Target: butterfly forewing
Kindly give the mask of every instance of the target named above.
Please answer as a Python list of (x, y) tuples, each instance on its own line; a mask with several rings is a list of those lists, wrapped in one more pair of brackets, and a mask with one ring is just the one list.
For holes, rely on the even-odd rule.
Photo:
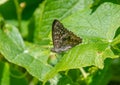
[(54, 48), (51, 50), (54, 52), (61, 53), (59, 52), (65, 51), (77, 45), (82, 42), (82, 39), (78, 37), (70, 31), (63, 27), (65, 26), (61, 25), (63, 24), (61, 23), (57, 20), (54, 20), (52, 26), (52, 37)]

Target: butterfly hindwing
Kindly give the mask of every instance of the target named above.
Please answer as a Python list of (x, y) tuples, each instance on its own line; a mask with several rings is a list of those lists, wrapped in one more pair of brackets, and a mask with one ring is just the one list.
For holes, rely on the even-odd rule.
[(55, 52), (59, 53), (67, 50), (77, 45), (82, 42), (82, 39), (78, 37), (74, 34), (72, 34), (74, 33), (70, 31), (63, 27), (65, 26), (61, 25), (63, 24), (61, 23), (57, 20), (54, 20), (52, 26), (52, 37), (54, 48), (53, 47), (52, 51)]

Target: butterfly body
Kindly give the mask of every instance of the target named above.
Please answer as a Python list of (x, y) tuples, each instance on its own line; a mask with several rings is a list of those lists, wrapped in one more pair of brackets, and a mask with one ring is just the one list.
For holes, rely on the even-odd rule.
[(72, 34), (74, 33), (70, 31), (63, 27), (65, 26), (61, 25), (63, 24), (61, 23), (57, 20), (54, 20), (52, 26), (52, 37), (54, 48), (50, 49), (54, 52), (59, 53), (65, 51), (66, 51), (71, 48), (77, 45), (82, 42), (82, 40), (79, 36), (78, 38), (75, 34)]

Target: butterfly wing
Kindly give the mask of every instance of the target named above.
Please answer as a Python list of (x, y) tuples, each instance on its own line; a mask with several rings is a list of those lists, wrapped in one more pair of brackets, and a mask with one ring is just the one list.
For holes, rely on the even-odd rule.
[(51, 50), (54, 52), (59, 52), (57, 53), (64, 51), (65, 51), (73, 47), (82, 42), (82, 39), (78, 37), (70, 31), (63, 27), (65, 26), (61, 25), (63, 24), (61, 23), (57, 20), (54, 20), (52, 26), (52, 37), (54, 48)]

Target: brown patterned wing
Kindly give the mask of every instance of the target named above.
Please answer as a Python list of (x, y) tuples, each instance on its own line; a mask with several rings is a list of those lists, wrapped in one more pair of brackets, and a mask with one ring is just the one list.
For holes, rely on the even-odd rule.
[(75, 34), (72, 34), (74, 33), (70, 31), (63, 27), (65, 26), (61, 25), (63, 24), (61, 23), (57, 20), (54, 20), (52, 26), (52, 38), (54, 47), (52, 49), (53, 52), (55, 52), (59, 53), (67, 50), (77, 45), (82, 42), (82, 40), (79, 36), (78, 38)]

